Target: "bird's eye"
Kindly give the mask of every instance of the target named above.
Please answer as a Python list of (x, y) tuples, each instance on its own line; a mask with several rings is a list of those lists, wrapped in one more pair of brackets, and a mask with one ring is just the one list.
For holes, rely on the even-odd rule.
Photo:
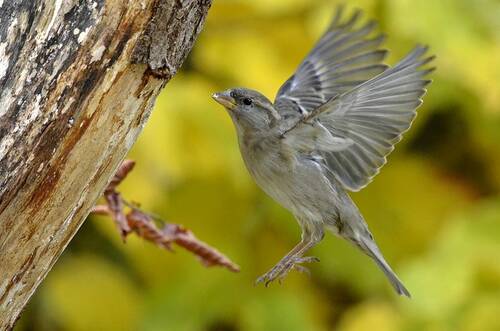
[(249, 98), (244, 98), (243, 100), (243, 104), (249, 106), (252, 104), (252, 100)]

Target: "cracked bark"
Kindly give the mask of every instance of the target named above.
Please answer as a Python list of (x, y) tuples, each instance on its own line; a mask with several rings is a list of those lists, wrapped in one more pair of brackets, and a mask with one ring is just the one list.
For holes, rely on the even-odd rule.
[(26, 303), (74, 235), (139, 134), (148, 118), (157, 95), (181, 65), (201, 29), (211, 1), (205, 0), (0, 0), (0, 330), (11, 329)]

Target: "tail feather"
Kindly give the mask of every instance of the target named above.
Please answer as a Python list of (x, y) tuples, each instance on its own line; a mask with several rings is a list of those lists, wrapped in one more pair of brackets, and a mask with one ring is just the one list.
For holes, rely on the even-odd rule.
[(403, 295), (411, 299), (411, 294), (406, 288), (397, 276), (389, 265), (385, 260), (383, 256), (375, 242), (370, 238), (360, 238), (360, 241), (357, 242), (358, 246), (374, 260), (378, 266), (384, 273), (396, 291), (399, 295)]

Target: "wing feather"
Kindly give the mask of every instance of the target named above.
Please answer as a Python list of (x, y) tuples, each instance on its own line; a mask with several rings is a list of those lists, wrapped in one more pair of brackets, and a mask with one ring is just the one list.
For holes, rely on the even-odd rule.
[(346, 20), (344, 16), (344, 10), (341, 6), (337, 11), (332, 22), (327, 30), (315, 46), (301, 63), (295, 73), (282, 85), (277, 94), (274, 106), (283, 117), (299, 117), (315, 109), (333, 97), (343, 93), (379, 74), (387, 68), (382, 62), (387, 54), (386, 50), (378, 49), (385, 37), (381, 35), (371, 37), (376, 26), (376, 22), (370, 22), (358, 28), (362, 12), (357, 10)]
[[(321, 156), (329, 174), (345, 188), (356, 192), (368, 184), (386, 162), (387, 155), (391, 153), (395, 144), (402, 139), (402, 135), (410, 126), (416, 115), (416, 108), (422, 104), (422, 97), (426, 91), (424, 87), (431, 81), (423, 79), (433, 69), (421, 69), (433, 59), (433, 57), (423, 57), (428, 48), (418, 46), (395, 66), (368, 80), (351, 90), (331, 99), (320, 106), (303, 114), (283, 134), (285, 143), (292, 148), (297, 141), (297, 132), (303, 132), (305, 125), (311, 130), (305, 134), (301, 134), (302, 139), (308, 139), (307, 143), (301, 151)], [(336, 139), (324, 140), (320, 143), (315, 138), (314, 130), (319, 127), (327, 131), (329, 135)], [(339, 143), (337, 147), (327, 146), (328, 143)]]

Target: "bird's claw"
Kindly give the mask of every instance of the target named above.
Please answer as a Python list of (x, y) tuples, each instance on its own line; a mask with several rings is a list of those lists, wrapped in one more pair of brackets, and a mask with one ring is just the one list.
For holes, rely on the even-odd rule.
[(320, 262), (319, 258), (312, 256), (307, 256), (305, 257), (298, 257), (293, 260), (293, 269), (297, 270), (298, 272), (306, 274), (309, 276), (311, 275), (309, 268), (306, 267), (300, 264), (307, 263), (309, 263)]
[(301, 273), (305, 274), (309, 276), (311, 275), (311, 271), (310, 273), (309, 267), (308, 269), (307, 267), (297, 264), (293, 266), (294, 269)]
[[(258, 283), (263, 283), (266, 288), (270, 283), (276, 279), (278, 279), (281, 284), (281, 282), (282, 277), (279, 276), (284, 273), (283, 272), (286, 267), (286, 263), (279, 263), (276, 265), (269, 271), (260, 277), (256, 280), (255, 285), (260, 284)], [(287, 273), (286, 271), (285, 274)]]
[(304, 257), (297, 257), (292, 260), (294, 264), (311, 263), (320, 262), (320, 259), (316, 257), (312, 256), (306, 256)]
[(304, 266), (300, 264), (306, 263), (319, 262), (319, 258), (311, 256), (303, 257), (297, 256), (292, 258), (285, 262), (281, 262), (276, 265), (269, 271), (260, 277), (256, 279), (255, 285), (263, 283), (266, 288), (269, 284), (275, 280), (278, 280), (279, 284), (282, 284), (282, 282), (289, 272), (290, 270), (294, 269), (302, 273), (310, 274), (309, 270)]

